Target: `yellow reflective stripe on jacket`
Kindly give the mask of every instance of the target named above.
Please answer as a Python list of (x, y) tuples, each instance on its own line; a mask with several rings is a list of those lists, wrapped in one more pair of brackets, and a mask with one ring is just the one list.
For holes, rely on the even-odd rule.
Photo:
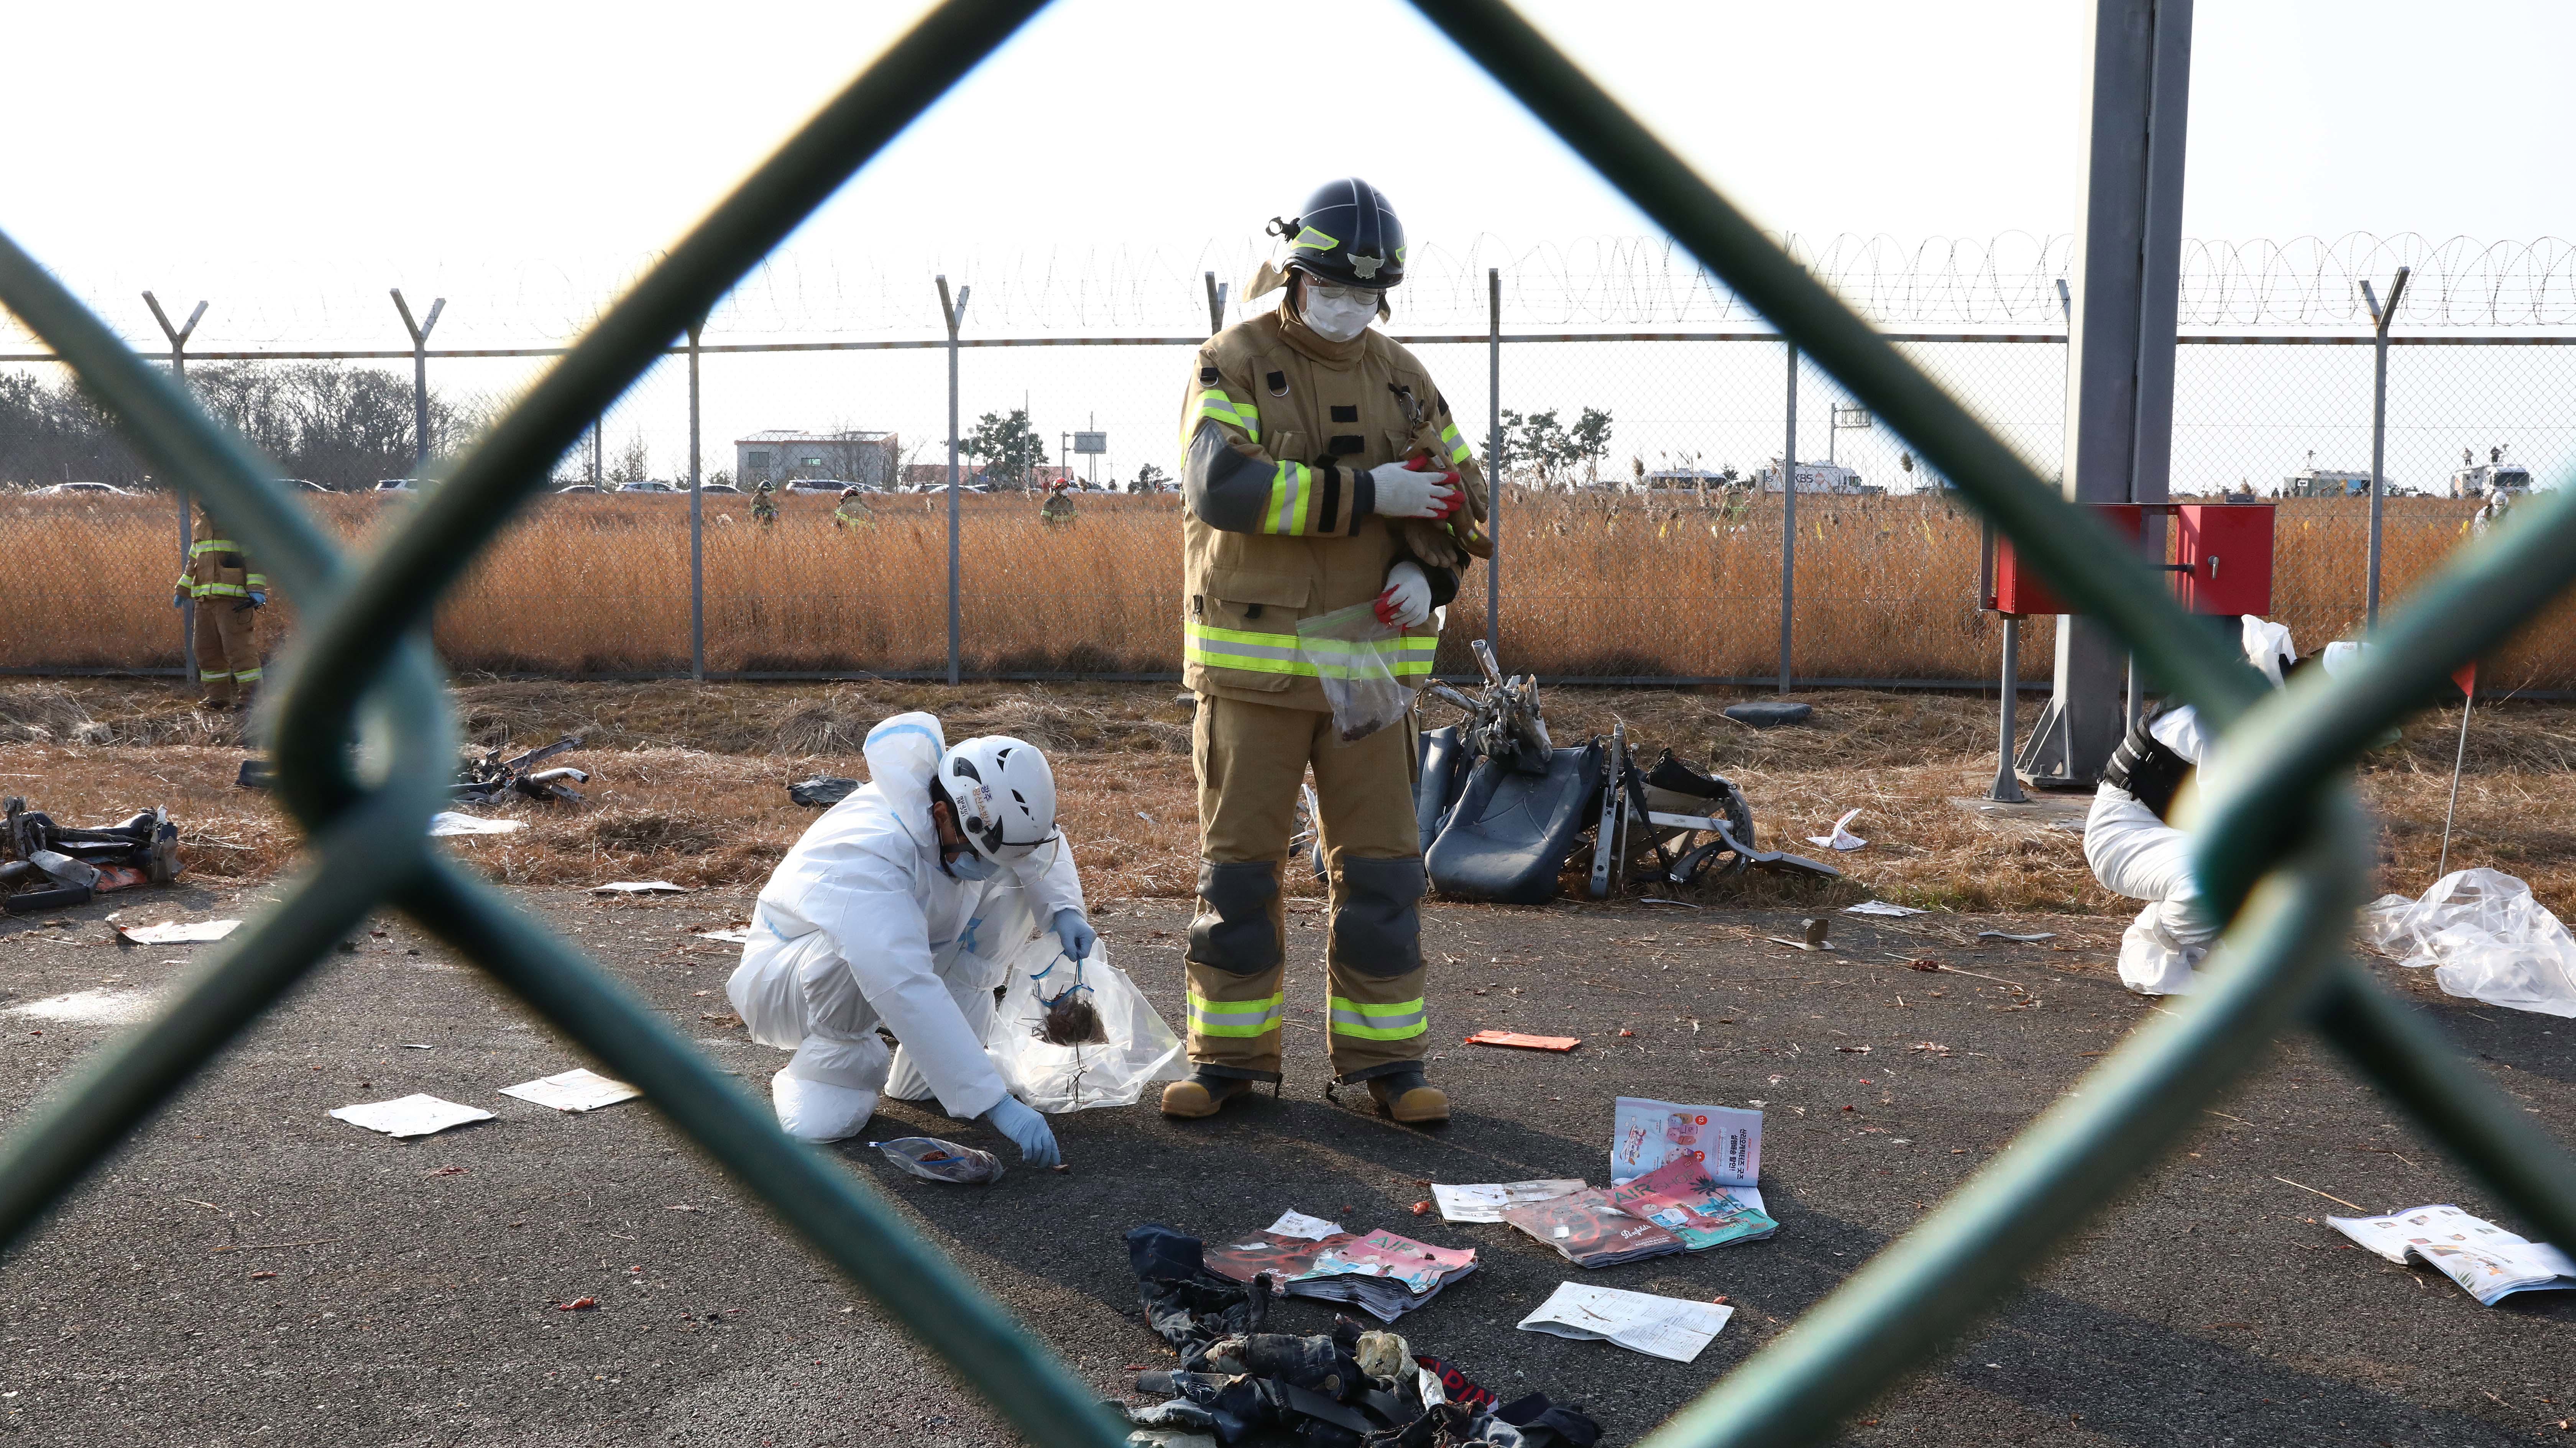
[(1258, 408), (1251, 402), (1236, 402), (1222, 389), (1210, 389), (1202, 392), (1196, 419), (1214, 420), (1241, 429), (1251, 441), (1259, 441)]
[(1371, 1040), (1399, 1040), (1421, 1035), (1427, 1031), (1427, 1010), (1424, 998), (1384, 1005), (1360, 1003), (1337, 995), (1330, 998), (1331, 1028), (1333, 1034)]
[(194, 596), (199, 598), (214, 597), (246, 597), (249, 591), (244, 585), (215, 582), (196, 583)]
[[(1437, 635), (1408, 633), (1392, 639), (1363, 643), (1310, 640), (1302, 650), (1297, 634), (1220, 628), (1185, 619), (1185, 661), (1205, 667), (1304, 677), (1358, 678), (1375, 672), (1371, 656), (1399, 679), (1429, 676), (1438, 644)], [(1312, 653), (1324, 655), (1320, 665)]]
[(1240, 1038), (1257, 1036), (1278, 1030), (1284, 1018), (1284, 993), (1249, 1001), (1212, 1001), (1193, 988), (1188, 992), (1187, 1001), (1190, 1028), (1201, 1035)]
[(246, 572), (244, 582), (245, 586), (252, 591), (266, 591), (267, 581), (264, 574), (253, 572)]
[(1453, 465), (1467, 460), (1472, 454), (1472, 447), (1464, 441), (1454, 423), (1444, 425), (1440, 433), (1440, 440), (1450, 448), (1449, 460)]
[(191, 559), (213, 552), (238, 552), (242, 550), (238, 544), (229, 540), (214, 538), (195, 541), (190, 548), (189, 555)]
[(1262, 532), (1304, 537), (1310, 531), (1315, 502), (1313, 470), (1305, 464), (1281, 460), (1277, 465), (1268, 505), (1263, 513)]

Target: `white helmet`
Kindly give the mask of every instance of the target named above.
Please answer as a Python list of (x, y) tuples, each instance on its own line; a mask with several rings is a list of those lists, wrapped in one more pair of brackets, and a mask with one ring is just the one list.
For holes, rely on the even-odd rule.
[(940, 759), (934, 779), (938, 795), (950, 801), (959, 827), (978, 856), (1001, 864), (1016, 861), (1058, 838), (1056, 823), (1057, 797), (1051, 770), (1041, 751), (1022, 740), (1006, 736), (978, 736), (953, 744)]

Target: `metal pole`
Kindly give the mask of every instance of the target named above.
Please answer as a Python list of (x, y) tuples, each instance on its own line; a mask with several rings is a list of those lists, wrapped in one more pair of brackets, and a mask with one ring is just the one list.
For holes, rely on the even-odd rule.
[[(183, 326), (173, 327), (153, 293), (147, 290), (141, 294), (168, 340), (174, 380), (184, 389), (186, 342), (207, 309), (207, 302), (200, 300)], [(174, 475), (169, 481), (177, 510), (177, 535), (184, 574), (187, 570), (192, 542), (192, 521), (184, 479)], [(202, 683), (197, 667), (194, 644), (196, 619), (193, 597), (181, 603), (183, 673), (192, 688)]]
[(948, 633), (947, 682), (953, 686), (960, 682), (961, 625), (959, 463), (959, 331), (971, 286), (960, 286), (952, 304), (946, 278), (943, 274), (936, 278), (947, 332), (948, 382)]
[(1796, 538), (1796, 472), (1798, 352), (1794, 341), (1787, 342), (1786, 430), (1781, 470), (1784, 498), (1781, 576), (1780, 636), (1778, 692), (1785, 694), (1791, 690), (1792, 676), (1794, 561)]
[(2027, 798), (2019, 784), (2015, 761), (2017, 730), (2018, 655), (2019, 646), (2019, 615), (2005, 614), (2003, 618), (2000, 720), (2000, 740), (1996, 775), (1987, 796), (1990, 800), (2006, 803), (2024, 803)]
[(595, 418), (591, 432), (591, 453), (589, 465), (588, 481), (594, 488), (602, 485), (602, 432), (604, 422), (603, 418)]
[(2437, 883), (2447, 872), (2447, 852), (2461, 775), (2464, 767), (2465, 749), (2471, 711), (2474, 703), (2475, 674), (2472, 667), (2469, 684), (2464, 692), (2463, 713), (2459, 741), (2455, 755), (2455, 765), (2446, 812), (2441, 848), (2436, 874)]
[(1489, 433), (1486, 471), (1489, 491), (1488, 533), (1493, 545), (1493, 555), (1487, 562), (1487, 649), (1499, 656), (1499, 580), (1503, 554), (1502, 542), (1503, 478), (1503, 443), (1499, 400), (1501, 299), (1498, 268), (1489, 268)]
[(415, 366), (415, 477), (425, 472), (431, 452), (430, 415), (426, 377), (426, 343), (443, 310), (444, 298), (436, 298), (425, 319), (416, 324), (400, 288), (391, 289), (391, 295), (412, 341)]
[(2389, 330), (2411, 269), (2401, 266), (2395, 273), (2385, 306), (2379, 303), (2367, 279), (2359, 283), (2375, 327), (2374, 404), (2367, 557), (2366, 606), (2366, 628), (2376, 629), (2382, 587), (2382, 525), (2384, 486), (2384, 440)]
[(701, 452), (700, 345), (702, 322), (687, 330), (688, 348), (690, 597), (691, 679), (702, 682), (705, 676), (705, 652)]
[(1218, 282), (1212, 270), (1203, 273), (1210, 318), (1209, 335), (1214, 336), (1223, 329), (1223, 311), (1230, 284)]

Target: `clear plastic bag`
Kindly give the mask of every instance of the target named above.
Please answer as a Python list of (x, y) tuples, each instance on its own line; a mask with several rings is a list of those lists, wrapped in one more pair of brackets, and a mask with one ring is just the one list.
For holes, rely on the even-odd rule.
[(913, 1175), (927, 1179), (956, 1184), (989, 1184), (1004, 1175), (1004, 1166), (996, 1155), (936, 1138), (908, 1137), (871, 1143), (898, 1167)]
[(2576, 1018), (2576, 937), (2534, 898), (2524, 880), (2490, 869), (2478, 868), (2448, 874), (2416, 901), (2397, 895), (2382, 896), (2365, 911), (2364, 926), (2373, 943), (2399, 956), (2401, 965), (2411, 968), (2436, 967), (2436, 981), (2446, 993), (2503, 1007)]
[(1037, 1110), (1052, 1114), (1136, 1104), (1150, 1083), (1182, 1079), (1186, 1072), (1182, 1043), (1126, 975), (1107, 960), (1104, 947), (1096, 943), (1088, 959), (1078, 964), (1065, 957), (1054, 934), (1045, 932), (1024, 946), (1014, 959), (986, 1040), (986, 1048), (1015, 1096)]
[(1397, 678), (1389, 664), (1399, 655), (1388, 645), (1405, 637), (1403, 630), (1378, 620), (1373, 600), (1300, 621), (1297, 631), (1299, 652), (1314, 666), (1333, 714), (1337, 732), (1344, 742), (1356, 741), (1402, 720), (1414, 703), (1414, 689)]

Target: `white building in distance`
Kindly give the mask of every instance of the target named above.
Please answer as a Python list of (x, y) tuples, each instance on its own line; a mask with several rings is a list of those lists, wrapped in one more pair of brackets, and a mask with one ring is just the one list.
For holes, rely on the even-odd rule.
[(823, 433), (786, 429), (763, 430), (736, 440), (736, 484), (747, 489), (765, 480), (777, 485), (800, 479), (830, 479), (876, 487), (888, 487), (895, 483), (900, 439), (895, 433), (859, 430)]

